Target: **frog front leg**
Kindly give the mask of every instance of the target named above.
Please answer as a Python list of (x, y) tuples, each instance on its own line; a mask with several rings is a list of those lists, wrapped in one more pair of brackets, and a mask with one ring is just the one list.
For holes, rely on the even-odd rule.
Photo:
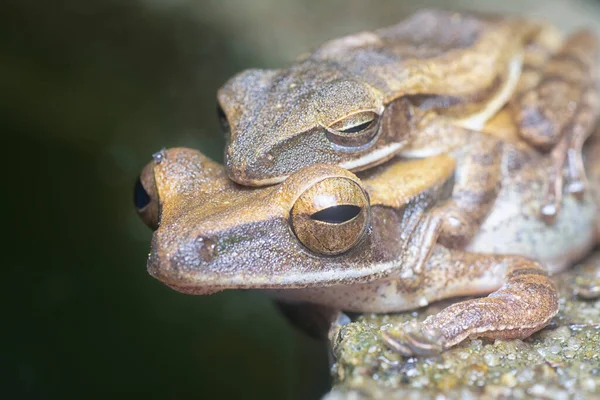
[(476, 133), (471, 133), (467, 145), (458, 148), (453, 151), (457, 159), (457, 168), (455, 174), (455, 183), (451, 198), (437, 207), (435, 211), (441, 217), (442, 221), (439, 242), (449, 247), (456, 248), (463, 248), (476, 233), (485, 218), (493, 205), (501, 186), (501, 178), (502, 142), (494, 138)]
[(565, 41), (562, 46), (544, 65), (539, 71), (538, 83), (519, 91), (511, 105), (521, 137), (541, 151), (549, 151), (552, 162), (548, 176), (548, 191), (540, 211), (543, 218), (549, 223), (553, 221), (560, 209), (563, 189), (563, 176), (567, 177), (565, 185), (568, 192), (578, 196), (582, 195), (587, 185), (581, 152), (583, 143), (592, 132), (597, 120), (599, 107), (599, 98), (597, 88), (597, 71), (598, 39), (591, 31), (581, 31), (574, 34)]
[(431, 301), (449, 297), (487, 293), (495, 289), (488, 297), (458, 302), (427, 318), (421, 323), (408, 323), (400, 327), (393, 327), (382, 332), (384, 339), (390, 347), (404, 355), (428, 355), (440, 352), (459, 343), (468, 337), (482, 337), (506, 339), (524, 338), (545, 327), (558, 311), (559, 306), (557, 289), (539, 264), (524, 257), (477, 254), (448, 249), (438, 246), (428, 262), (427, 273), (431, 275), (434, 283), (427, 291), (425, 295)]
[(435, 207), (432, 214), (441, 220), (441, 225), (438, 232), (438, 241), (448, 247), (461, 248), (468, 243), (477, 231), (493, 205), (501, 186), (502, 171), (501, 166), (503, 154), (503, 142), (499, 139), (490, 135), (464, 128), (443, 120), (436, 120), (426, 125), (415, 138), (408, 149), (401, 154), (410, 157), (418, 157), (429, 156), (428, 151), (434, 154), (441, 153), (450, 153), (455, 157), (457, 164), (454, 176), (455, 182), (451, 198)]

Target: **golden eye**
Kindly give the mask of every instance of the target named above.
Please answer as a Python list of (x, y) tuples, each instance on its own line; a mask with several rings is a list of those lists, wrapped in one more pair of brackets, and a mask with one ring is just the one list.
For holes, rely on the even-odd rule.
[(326, 127), (328, 139), (338, 145), (346, 147), (361, 147), (370, 144), (379, 131), (379, 127), (380, 115), (373, 111), (361, 111), (345, 117), (333, 123)]
[(307, 190), (298, 198), (291, 211), (291, 223), (293, 231), (302, 244), (315, 253), (327, 255), (336, 255), (346, 252), (358, 244), (367, 230), (369, 222), (370, 208), (367, 195), (357, 183), (347, 178), (335, 177), (320, 181)]
[(158, 226), (159, 212), (159, 203), (157, 190), (153, 171), (154, 163), (149, 163), (143, 170), (135, 184), (134, 189), (134, 204), (139, 216), (147, 226), (154, 230), (156, 230)]

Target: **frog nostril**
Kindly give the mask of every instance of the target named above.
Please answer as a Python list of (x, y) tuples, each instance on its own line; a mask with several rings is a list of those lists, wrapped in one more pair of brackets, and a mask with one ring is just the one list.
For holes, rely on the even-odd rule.
[(212, 262), (217, 255), (217, 244), (214, 240), (201, 236), (197, 236), (188, 242), (187, 242), (176, 250), (175, 252), (168, 256), (169, 260), (168, 267), (173, 273), (178, 273), (182, 271), (189, 271), (190, 268), (201, 268), (205, 267)]
[(271, 168), (275, 165), (275, 156), (271, 153), (273, 152), (269, 152), (261, 159), (261, 163), (264, 167)]
[(217, 254), (217, 246), (214, 240), (202, 237), (201, 236), (198, 240), (200, 245), (199, 252), (200, 256), (203, 261), (207, 263), (212, 261)]

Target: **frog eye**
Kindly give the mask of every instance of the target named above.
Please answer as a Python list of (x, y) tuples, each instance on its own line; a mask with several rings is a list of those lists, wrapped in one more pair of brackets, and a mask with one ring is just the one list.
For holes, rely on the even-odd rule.
[(359, 184), (347, 178), (335, 177), (323, 180), (317, 183), (304, 192), (296, 201), (291, 211), (291, 223), (293, 231), (302, 244), (315, 253), (327, 255), (338, 255), (351, 249), (358, 244), (365, 234), (369, 223), (370, 209), (368, 197)]
[(136, 181), (134, 188), (134, 204), (139, 215), (145, 224), (153, 230), (157, 229), (158, 225), (159, 204), (158, 195), (151, 163), (147, 166), (144, 169)]
[(223, 109), (220, 104), (217, 104), (217, 114), (221, 127), (223, 134), (228, 138), (230, 134), (230, 125), (227, 117)]
[(379, 131), (380, 114), (373, 111), (361, 111), (345, 117), (333, 123), (326, 127), (327, 136), (330, 141), (338, 145), (346, 147), (361, 147), (370, 144)]

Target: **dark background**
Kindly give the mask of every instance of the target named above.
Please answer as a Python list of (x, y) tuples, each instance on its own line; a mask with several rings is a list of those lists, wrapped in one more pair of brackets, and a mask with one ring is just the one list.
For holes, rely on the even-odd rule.
[[(304, 399), (317, 398), (329, 388), (326, 348), (289, 327), (266, 297), (254, 292), (227, 292), (203, 298), (175, 293), (146, 274), (145, 265), (151, 232), (139, 221), (132, 204), (132, 184), (152, 153), (163, 147), (184, 146), (198, 148), (220, 162), (224, 145), (215, 112), (215, 91), (228, 77), (247, 67), (279, 67), (326, 39), (359, 30), (389, 25), (423, 3), (467, 6), (470, 1), (292, 1), (88, 0), (24, 1), (8, 0), (0, 9), (0, 115), (3, 149), (1, 176), (7, 239), (3, 239), (2, 310), (0, 349), (2, 395), (21, 398), (81, 398), (143, 396), (150, 398), (217, 398)], [(567, 27), (593, 22), (599, 7), (585, 1), (524, 1), (529, 13), (556, 16)], [(510, 11), (513, 1), (476, 3)]]

